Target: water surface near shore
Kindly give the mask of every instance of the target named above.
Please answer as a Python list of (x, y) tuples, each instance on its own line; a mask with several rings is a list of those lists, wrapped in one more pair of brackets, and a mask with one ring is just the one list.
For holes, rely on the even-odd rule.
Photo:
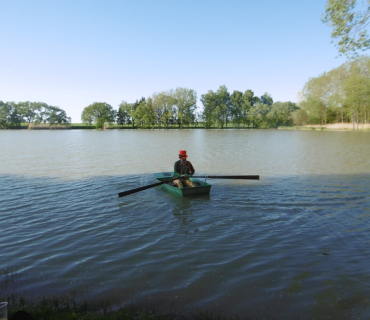
[[(90, 296), (103, 297), (124, 303), (153, 304), (167, 309), (173, 303), (182, 311), (206, 308), (228, 315), (236, 314), (258, 318), (294, 319), (325, 318), (329, 315), (337, 319), (369, 318), (369, 276), (370, 158), (370, 135), (365, 132), (322, 132), (259, 130), (103, 131), (0, 131), (0, 219), (2, 227), (0, 266), (15, 274), (16, 282), (1, 290), (15, 290), (21, 294), (35, 297), (46, 294), (64, 294), (72, 289)], [(207, 180), (213, 184), (211, 195), (186, 199), (180, 198), (155, 188), (121, 199), (116, 196), (118, 192), (156, 182), (150, 173), (172, 170), (179, 149), (186, 149), (198, 174), (260, 174), (261, 181)]]

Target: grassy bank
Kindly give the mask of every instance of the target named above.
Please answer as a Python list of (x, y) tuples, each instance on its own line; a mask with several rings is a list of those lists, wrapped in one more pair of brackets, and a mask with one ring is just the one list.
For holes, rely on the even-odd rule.
[(28, 129), (28, 123), (21, 123), (21, 125), (17, 126), (12, 126), (8, 127), (0, 126), (0, 130), (16, 129), (18, 130), (21, 129)]
[[(222, 130), (238, 130), (259, 129), (255, 127), (246, 127), (242, 126), (238, 127), (230, 124), (226, 127), (222, 128), (215, 127), (205, 128), (201, 122), (196, 126), (185, 126), (181, 128), (176, 125), (174, 125), (167, 127), (151, 127), (147, 128), (129, 125), (130, 124), (122, 126), (117, 124), (110, 125), (104, 128), (104, 130), (128, 130), (132, 129), (137, 130), (175, 130), (182, 129), (186, 130), (191, 129)], [(297, 130), (340, 131), (370, 131), (370, 124), (360, 124), (358, 128), (354, 129), (352, 124), (347, 123), (343, 124), (339, 123), (339, 124), (316, 125), (294, 126), (279, 126), (277, 129), (282, 130)], [(93, 125), (89, 125), (81, 123), (73, 123), (67, 126), (61, 125), (52, 125), (46, 124), (32, 125), (28, 126), (28, 123), (23, 123), (19, 126), (13, 126), (6, 128), (1, 126), (0, 129), (6, 129), (4, 130), (15, 129), (46, 130), (81, 130), (79, 129), (95, 130), (97, 126)], [(275, 129), (277, 128), (269, 128), (271, 129)]]
[[(122, 129), (147, 130), (153, 130), (162, 129), (166, 130), (181, 129), (204, 129), (211, 130), (236, 129), (241, 129), (239, 130), (248, 129), (255, 129), (252, 127), (246, 127), (242, 126), (238, 127), (230, 124), (226, 127), (222, 128), (215, 127), (205, 128), (203, 124), (199, 123), (198, 125), (192, 125), (184, 126), (181, 128), (177, 125), (171, 125), (168, 127), (162, 126), (158, 127), (156, 126), (148, 127), (132, 126), (131, 124), (123, 125), (114, 124), (106, 126), (104, 129), (106, 130), (115, 129), (124, 130)], [(8, 130), (11, 129), (18, 129), (41, 130), (64, 130), (69, 129), (73, 130), (80, 129), (88, 129), (92, 130), (96, 129), (96, 125), (89, 125), (82, 123), (73, 123), (67, 126), (63, 125), (38, 124), (37, 125), (33, 124), (28, 125), (28, 123), (22, 123), (20, 126), (0, 127), (0, 129)]]
[[(18, 299), (14, 296), (8, 297), (8, 319), (11, 319), (17, 311), (23, 310), (30, 314), (36, 320), (158, 320), (216, 320), (230, 319), (230, 317), (221, 317), (220, 315), (206, 311), (200, 311), (196, 312), (192, 315), (183, 316), (174, 310), (170, 310), (166, 312), (159, 313), (152, 307), (138, 307), (131, 304), (124, 306), (117, 305), (113, 306), (110, 301), (102, 301), (92, 304), (86, 301), (78, 302), (69, 296), (62, 298), (53, 297), (48, 299), (44, 297), (36, 301), (26, 301), (24, 298)], [(243, 318), (246, 320), (253, 320), (250, 318)], [(231, 317), (236, 319), (237, 317)]]
[(278, 129), (285, 130), (318, 130), (337, 131), (369, 131), (370, 129), (370, 124), (364, 124), (362, 123), (358, 125), (356, 123), (355, 128), (354, 128), (352, 123), (329, 123), (325, 125), (317, 125), (311, 124), (313, 125), (295, 126), (279, 126)]
[(312, 127), (306, 126), (308, 127), (300, 126), (279, 126), (278, 129), (281, 130), (327, 130), (327, 128), (323, 127)]

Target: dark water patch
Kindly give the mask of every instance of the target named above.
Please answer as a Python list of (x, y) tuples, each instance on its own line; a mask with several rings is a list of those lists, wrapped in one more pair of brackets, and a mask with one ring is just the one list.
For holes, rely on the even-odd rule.
[(81, 179), (74, 181), (4, 175), (0, 176), (0, 222), (3, 227), (0, 245), (0, 266), (10, 266), (19, 277), (16, 290), (24, 295), (37, 297), (46, 294), (62, 294), (71, 290), (86, 291), (93, 296), (115, 299), (124, 304), (133, 300), (138, 303), (154, 302), (167, 305), (174, 301), (177, 306), (185, 309), (189, 306), (212, 309), (225, 313), (262, 317), (296, 319), (299, 313), (303, 319), (331, 316), (333, 310), (330, 303), (347, 314), (346, 319), (358, 318), (365, 319), (370, 314), (366, 298), (370, 296), (368, 270), (370, 262), (369, 250), (370, 204), (370, 175), (326, 175), (271, 177), (255, 182), (212, 181), (211, 195), (192, 198), (180, 198), (156, 187), (124, 198), (118, 198), (118, 192), (156, 182), (151, 175), (112, 176)]

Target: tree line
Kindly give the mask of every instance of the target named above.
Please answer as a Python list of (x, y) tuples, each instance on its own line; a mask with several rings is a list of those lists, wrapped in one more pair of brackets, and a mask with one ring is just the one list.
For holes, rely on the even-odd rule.
[[(275, 128), (282, 126), (335, 123), (336, 122), (352, 122), (355, 128), (360, 123), (369, 123), (370, 117), (370, 57), (364, 56), (349, 61), (330, 71), (308, 80), (300, 93), (300, 99), (298, 104), (289, 101), (285, 102), (274, 102), (272, 96), (267, 93), (257, 97), (251, 89), (243, 91), (234, 90), (231, 94), (223, 84), (217, 91), (210, 90), (199, 97), (203, 106), (202, 110), (198, 111), (196, 90), (181, 88), (155, 93), (151, 96), (137, 100), (133, 103), (122, 101), (116, 110), (106, 102), (96, 102), (84, 108), (81, 115), (81, 122), (101, 128), (114, 124), (136, 128), (160, 128), (198, 126), (209, 128), (241, 127), (264, 128)], [(69, 125), (71, 120), (63, 109), (40, 102), (0, 102), (0, 127), (18, 126), (23, 122), (39, 124), (44, 123)]]
[(319, 76), (311, 79), (305, 84), (300, 96), (299, 109), (294, 114), (294, 121), (296, 125), (313, 124), (322, 124), (340, 122), (352, 122), (355, 128), (360, 123), (369, 123), (370, 117), (370, 57), (362, 56), (355, 60), (349, 61), (334, 69), (329, 72), (325, 72)]
[(43, 124), (47, 123), (51, 125), (59, 124), (64, 125), (69, 125), (71, 121), (71, 118), (67, 116), (66, 112), (58, 107), (52, 106), (42, 102), (28, 102), (30, 101), (16, 103), (14, 102), (6, 102), (0, 101), (0, 127), (4, 127), (7, 128), (13, 126), (20, 126), (22, 122), (28, 122), (28, 124), (32, 123), (37, 124)]
[(133, 103), (123, 101), (119, 106), (117, 111), (109, 104), (102, 102), (95, 102), (84, 109), (81, 116), (82, 121), (89, 125), (95, 124), (100, 129), (107, 123), (111, 124), (116, 123), (122, 126), (126, 125), (142, 128), (164, 128), (175, 127), (182, 128), (189, 125), (210, 128), (214, 127), (223, 128), (229, 126), (237, 127), (274, 128), (283, 125), (288, 126), (293, 124), (293, 111), (300, 109), (294, 102), (273, 102), (273, 98), (267, 93), (260, 97), (254, 95), (253, 90), (239, 91), (234, 90), (231, 95), (225, 86), (221, 86), (215, 93), (211, 90), (201, 96), (201, 101), (203, 105), (203, 111), (197, 112), (197, 94), (195, 90), (184, 88), (179, 88), (154, 94), (147, 98), (142, 98)]
[(90, 125), (94, 123), (98, 128), (102, 128), (107, 121), (109, 124), (116, 123), (122, 126), (127, 124), (133, 127), (150, 128), (157, 128), (173, 126), (177, 126), (181, 128), (190, 124), (197, 125), (199, 116), (196, 112), (197, 106), (197, 94), (193, 89), (182, 88), (156, 93), (147, 98), (142, 98), (133, 103), (129, 103), (123, 100), (116, 112), (111, 105), (101, 102), (95, 102), (84, 109), (81, 116), (82, 122)]

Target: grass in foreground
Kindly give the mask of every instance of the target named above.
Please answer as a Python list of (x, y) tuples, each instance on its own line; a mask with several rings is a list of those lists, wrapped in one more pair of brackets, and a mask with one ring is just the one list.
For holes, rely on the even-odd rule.
[[(18, 300), (15, 296), (8, 297), (8, 319), (12, 319), (13, 315), (19, 310), (23, 310), (27, 312), (36, 320), (226, 320), (227, 318), (206, 311), (202, 311), (187, 317), (176, 314), (172, 311), (165, 313), (157, 313), (155, 309), (143, 307), (137, 307), (133, 305), (112, 307), (110, 301), (102, 301), (98, 304), (91, 305), (85, 300), (79, 303), (72, 298), (68, 297), (62, 298), (43, 298), (38, 301), (27, 301), (22, 298)], [(252, 320), (246, 317), (245, 320)]]

